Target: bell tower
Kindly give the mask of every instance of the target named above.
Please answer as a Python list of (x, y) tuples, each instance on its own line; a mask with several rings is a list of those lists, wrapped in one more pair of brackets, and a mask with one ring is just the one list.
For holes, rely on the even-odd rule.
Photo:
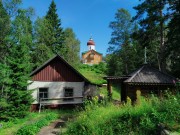
[(88, 52), (90, 50), (95, 50), (95, 43), (92, 38), (92, 36), (87, 43), (88, 48)]

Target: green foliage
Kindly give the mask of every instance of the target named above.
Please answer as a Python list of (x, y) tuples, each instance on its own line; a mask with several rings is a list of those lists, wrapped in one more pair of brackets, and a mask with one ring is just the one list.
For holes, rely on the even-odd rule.
[(107, 74), (110, 76), (114, 76), (112, 75), (116, 76), (119, 76), (123, 74), (123, 70), (122, 65), (123, 67), (122, 59), (118, 56), (116, 52), (112, 54), (110, 54), (106, 57), (107, 67)]
[(79, 68), (81, 69), (79, 70), (86, 70), (93, 71), (98, 74), (98, 73), (101, 74), (105, 74), (106, 72), (106, 64), (102, 62), (98, 63), (100, 64), (96, 64), (89, 66), (91, 65), (81, 64)]
[(139, 31), (135, 33), (134, 37), (132, 38), (137, 39), (138, 43), (142, 45), (147, 47), (149, 51), (147, 52), (148, 56), (148, 62), (153, 63), (153, 65), (158, 66), (162, 71), (167, 70), (168, 70), (172, 73), (177, 77), (179, 77), (180, 58), (179, 53), (179, 42), (180, 37), (179, 33), (180, 29), (178, 24), (180, 23), (179, 14), (179, 1), (177, 0), (159, 0), (149, 1), (145, 0), (138, 5), (133, 8), (137, 11), (137, 12), (136, 16), (132, 19), (138, 21), (141, 27)]
[(64, 56), (65, 60), (68, 60), (66, 61), (75, 67), (79, 67), (78, 66), (80, 63), (80, 59), (79, 55), (80, 49), (80, 42), (77, 38), (76, 40), (76, 36), (75, 34), (71, 28), (66, 28), (64, 31), (65, 38), (64, 45), (64, 47), (65, 45), (67, 49), (67, 53)]
[(36, 68), (43, 64), (44, 62), (51, 58), (54, 54), (52, 48), (52, 46), (47, 46), (51, 43), (46, 43), (52, 40), (49, 39), (51, 38), (50, 34), (51, 32), (49, 28), (50, 27), (48, 21), (44, 18), (37, 18), (36, 22), (35, 20), (34, 28), (35, 32), (34, 33), (34, 37), (35, 43), (33, 47), (33, 49), (31, 55), (31, 59), (33, 64), (33, 68)]
[(35, 22), (34, 29), (34, 42), (35, 42), (31, 56), (32, 58), (32, 62), (34, 63), (33, 68), (36, 68), (43, 64), (46, 61), (56, 54), (58, 54), (64, 58), (68, 62), (75, 67), (78, 67), (80, 61), (79, 56), (80, 46), (79, 48), (80, 43), (81, 42), (77, 39), (75, 34), (71, 28), (68, 28), (64, 30), (61, 26), (61, 21), (58, 16), (55, 2), (53, 1), (52, 1), (49, 7), (49, 9), (45, 17), (41, 18), (37, 18)]
[(180, 21), (180, 17), (179, 19), (180, 14), (179, 1), (177, 0), (169, 0), (170, 2), (170, 8), (172, 11), (171, 17), (172, 16), (173, 16), (171, 20), (168, 25), (169, 31), (167, 36), (168, 38), (168, 40), (167, 45), (168, 43), (166, 50), (166, 55), (169, 59), (170, 64), (169, 67), (170, 65), (170, 70), (173, 74), (179, 78), (180, 78), (180, 54), (179, 56), (180, 48), (179, 44), (180, 42), (180, 35), (179, 30), (180, 32), (180, 25), (179, 27)]
[[(112, 99), (115, 100), (120, 100), (120, 88), (118, 86), (114, 85), (112, 87)], [(105, 98), (108, 98), (108, 93), (107, 88), (105, 85), (104, 87), (100, 87), (100, 93), (102, 96), (103, 94)]]
[(131, 39), (131, 34), (136, 31), (137, 31), (138, 28), (136, 22), (134, 25), (131, 21), (131, 16), (127, 10), (123, 9), (119, 9), (115, 15), (115, 21), (111, 22), (110, 21), (110, 26), (109, 26), (113, 31), (111, 35), (111, 39), (109, 43), (110, 45), (110, 47), (108, 49), (109, 54), (108, 54), (106, 59), (107, 63), (107, 74), (111, 76), (114, 75), (114, 76), (127, 75), (138, 67), (141, 60), (142, 53), (140, 52), (142, 49), (132, 37)]
[(168, 95), (162, 100), (158, 99), (158, 98), (153, 96), (149, 99), (147, 99), (141, 98), (141, 103), (134, 106), (130, 104), (123, 105), (119, 106), (116, 106), (111, 104), (107, 104), (107, 106), (105, 106), (91, 107), (91, 109), (87, 109), (78, 117), (76, 121), (69, 123), (69, 125), (66, 133), (64, 134), (85, 135), (90, 135), (92, 134), (97, 135), (116, 134), (125, 135), (128, 133), (142, 135), (156, 134), (158, 131), (157, 125), (160, 123), (163, 123), (167, 125), (168, 129), (174, 131), (172, 130), (178, 131), (180, 128), (180, 114), (179, 110), (180, 108), (179, 104), (180, 102), (179, 98), (179, 94), (177, 95)]
[(7, 12), (10, 17), (15, 17), (17, 14), (17, 12), (20, 8), (21, 3), (22, 5), (22, 0), (0, 0), (2, 1), (5, 8)]
[(111, 39), (109, 43), (109, 44), (117, 46), (119, 48), (121, 48), (121, 45), (126, 44), (128, 44), (130, 42), (129, 38), (130, 40), (130, 35), (132, 27), (131, 16), (127, 10), (121, 8), (120, 10), (119, 8), (115, 15), (115, 21), (109, 23), (111, 24), (109, 26), (113, 31), (111, 35)]
[(64, 45), (64, 41), (65, 39), (63, 29), (61, 27), (61, 21), (58, 17), (55, 1), (54, 3), (54, 0), (52, 0), (51, 5), (50, 3), (49, 9), (45, 17), (46, 21), (47, 19), (48, 24), (48, 28), (50, 32), (48, 33), (49, 35), (48, 34), (49, 39), (45, 44), (49, 47), (50, 47), (52, 51), (56, 54), (56, 53), (62, 55), (60, 56), (64, 56), (66, 53), (66, 47)]
[(30, 50), (32, 43), (32, 25), (29, 14), (28, 15), (26, 10), (18, 10), (18, 13), (12, 23), (12, 28), (11, 39), (9, 39), (9, 42), (11, 46), (8, 50), (9, 55), (7, 56), (6, 57), (5, 62), (0, 65), (0, 69), (4, 67), (3, 72), (3, 76), (4, 78), (2, 82), (3, 83), (1, 97), (4, 104), (2, 107), (0, 104), (0, 119), (7, 120), (18, 117), (23, 117), (26, 115), (33, 100), (32, 99), (31, 93), (26, 91), (28, 83), (29, 78), (29, 74), (31, 70), (30, 56), (29, 55)]
[(99, 64), (90, 66), (90, 65), (81, 64), (78, 69), (82, 75), (83, 75), (91, 82), (97, 84), (101, 84), (106, 83), (106, 80), (103, 79), (104, 75), (105, 77), (106, 69), (106, 65), (105, 63), (101, 63)]
[(0, 61), (1, 63), (3, 59), (4, 61), (4, 58), (7, 54), (6, 55), (7, 51), (7, 37), (9, 36), (10, 32), (10, 17), (5, 9), (1, 0), (0, 1), (0, 32), (1, 30), (0, 39)]

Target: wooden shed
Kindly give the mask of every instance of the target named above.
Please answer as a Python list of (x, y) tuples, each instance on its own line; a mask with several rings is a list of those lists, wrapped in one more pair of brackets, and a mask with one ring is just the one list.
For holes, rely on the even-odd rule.
[(109, 93), (111, 93), (111, 84), (114, 82), (116, 82), (121, 85), (121, 101), (126, 101), (127, 97), (130, 97), (132, 101), (135, 101), (136, 99), (136, 91), (139, 90), (141, 91), (141, 95), (143, 96), (147, 96), (147, 95), (152, 93), (157, 95), (160, 96), (163, 92), (163, 91), (174, 88), (176, 81), (177, 81), (175, 77), (172, 76), (162, 72), (151, 66), (147, 64), (144, 64), (143, 66), (138, 69), (127, 76), (116, 77), (110, 76), (112, 77), (106, 77), (108, 84), (107, 88)]

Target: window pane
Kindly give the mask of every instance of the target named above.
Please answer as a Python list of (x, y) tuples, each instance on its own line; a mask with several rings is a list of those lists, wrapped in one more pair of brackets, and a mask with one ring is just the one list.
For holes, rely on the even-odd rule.
[(39, 92), (47, 92), (48, 90), (48, 88), (39, 88)]
[(43, 98), (43, 93), (39, 93), (39, 98)]
[(48, 88), (39, 88), (39, 102), (40, 100), (40, 99), (44, 98), (48, 98)]
[(44, 93), (44, 98), (48, 98), (48, 93)]
[[(73, 88), (65, 88), (64, 91), (64, 97), (73, 97)], [(64, 101), (72, 101), (74, 99), (72, 98), (65, 98)]]

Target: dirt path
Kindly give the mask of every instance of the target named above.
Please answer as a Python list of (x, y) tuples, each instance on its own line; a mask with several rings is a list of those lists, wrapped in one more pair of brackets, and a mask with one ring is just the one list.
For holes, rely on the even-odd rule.
[(56, 135), (60, 133), (61, 132), (63, 132), (65, 125), (65, 123), (68, 121), (64, 118), (61, 118), (57, 120), (52, 122), (47, 126), (43, 127), (37, 135)]

